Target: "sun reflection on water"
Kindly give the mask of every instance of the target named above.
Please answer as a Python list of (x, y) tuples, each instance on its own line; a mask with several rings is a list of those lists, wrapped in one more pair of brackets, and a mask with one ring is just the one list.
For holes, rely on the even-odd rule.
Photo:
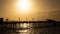
[(20, 33), (18, 34), (30, 34), (31, 32), (31, 30), (27, 29), (23, 30), (17, 30), (15, 31)]
[(24, 33), (28, 32), (28, 30), (19, 30), (19, 32)]
[(22, 28), (28, 28), (32, 27), (32, 24), (26, 23), (21, 23), (20, 26)]
[(32, 27), (31, 29), (32, 26), (33, 28), (33, 23), (19, 23), (21, 24), (16, 24), (17, 28), (21, 30), (16, 30), (16, 32), (20, 32), (17, 34), (30, 34), (31, 32)]

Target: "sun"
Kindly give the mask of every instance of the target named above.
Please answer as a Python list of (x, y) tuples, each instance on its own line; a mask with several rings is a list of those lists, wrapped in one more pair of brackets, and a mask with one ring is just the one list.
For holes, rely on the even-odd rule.
[(20, 13), (31, 13), (29, 12), (30, 8), (30, 4), (29, 0), (18, 0), (17, 5), (17, 7)]

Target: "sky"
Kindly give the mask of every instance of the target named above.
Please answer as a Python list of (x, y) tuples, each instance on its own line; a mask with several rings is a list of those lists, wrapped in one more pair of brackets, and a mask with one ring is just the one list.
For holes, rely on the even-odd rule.
[[(0, 0), (0, 18), (4, 18), (4, 19), (7, 19), (8, 18), (11, 21), (14, 20), (15, 21), (15, 20), (18, 20), (19, 18), (21, 18), (21, 20), (26, 20), (27, 19), (27, 20), (32, 20), (32, 18), (34, 18), (34, 20), (45, 20), (45, 19), (53, 19), (54, 20), (60, 21), (60, 0), (23, 0), (25, 2), (25, 1), (29, 1), (30, 3), (29, 3), (29, 6), (30, 6), (29, 10), (27, 10), (28, 9), (27, 7), (26, 8), (24, 8), (25, 10), (24, 11), (26, 12), (25, 10), (29, 11), (29, 13), (26, 13), (24, 14), (24, 13), (21, 13), (21, 11), (23, 11), (23, 9), (21, 10), (21, 8), (19, 9), (17, 7), (19, 7), (19, 6), (17, 6), (19, 3), (18, 2), (19, 0)], [(19, 12), (20, 11), (20, 12)]]

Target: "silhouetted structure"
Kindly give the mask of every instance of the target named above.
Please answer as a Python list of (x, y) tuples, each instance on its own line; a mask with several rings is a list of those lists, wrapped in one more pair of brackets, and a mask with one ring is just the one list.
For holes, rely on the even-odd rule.
[(8, 21), (8, 19), (5, 20)]
[(3, 18), (0, 18), (0, 24), (4, 23), (3, 22)]
[[(20, 34), (21, 33), (29, 34), (30, 33), (30, 34), (60, 34), (60, 21), (59, 22), (54, 20), (48, 19), (46, 21), (8, 21), (8, 19), (6, 19), (7, 20), (7, 22), (3, 22), (3, 18), (0, 18), (0, 23), (3, 23), (2, 25), (0, 24), (0, 34)], [(19, 20), (21, 19), (19, 18)], [(24, 27), (26, 27), (24, 28)], [(23, 31), (23, 30), (25, 30)], [(25, 31), (25, 32), (24, 31)]]
[(56, 22), (55, 20), (47, 19), (45, 20), (49, 23)]

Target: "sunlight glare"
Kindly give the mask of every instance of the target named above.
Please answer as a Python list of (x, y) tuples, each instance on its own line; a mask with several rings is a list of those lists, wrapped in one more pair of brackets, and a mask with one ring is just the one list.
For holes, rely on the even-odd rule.
[(29, 0), (19, 0), (17, 4), (17, 7), (20, 13), (29, 13), (30, 8), (30, 4)]

